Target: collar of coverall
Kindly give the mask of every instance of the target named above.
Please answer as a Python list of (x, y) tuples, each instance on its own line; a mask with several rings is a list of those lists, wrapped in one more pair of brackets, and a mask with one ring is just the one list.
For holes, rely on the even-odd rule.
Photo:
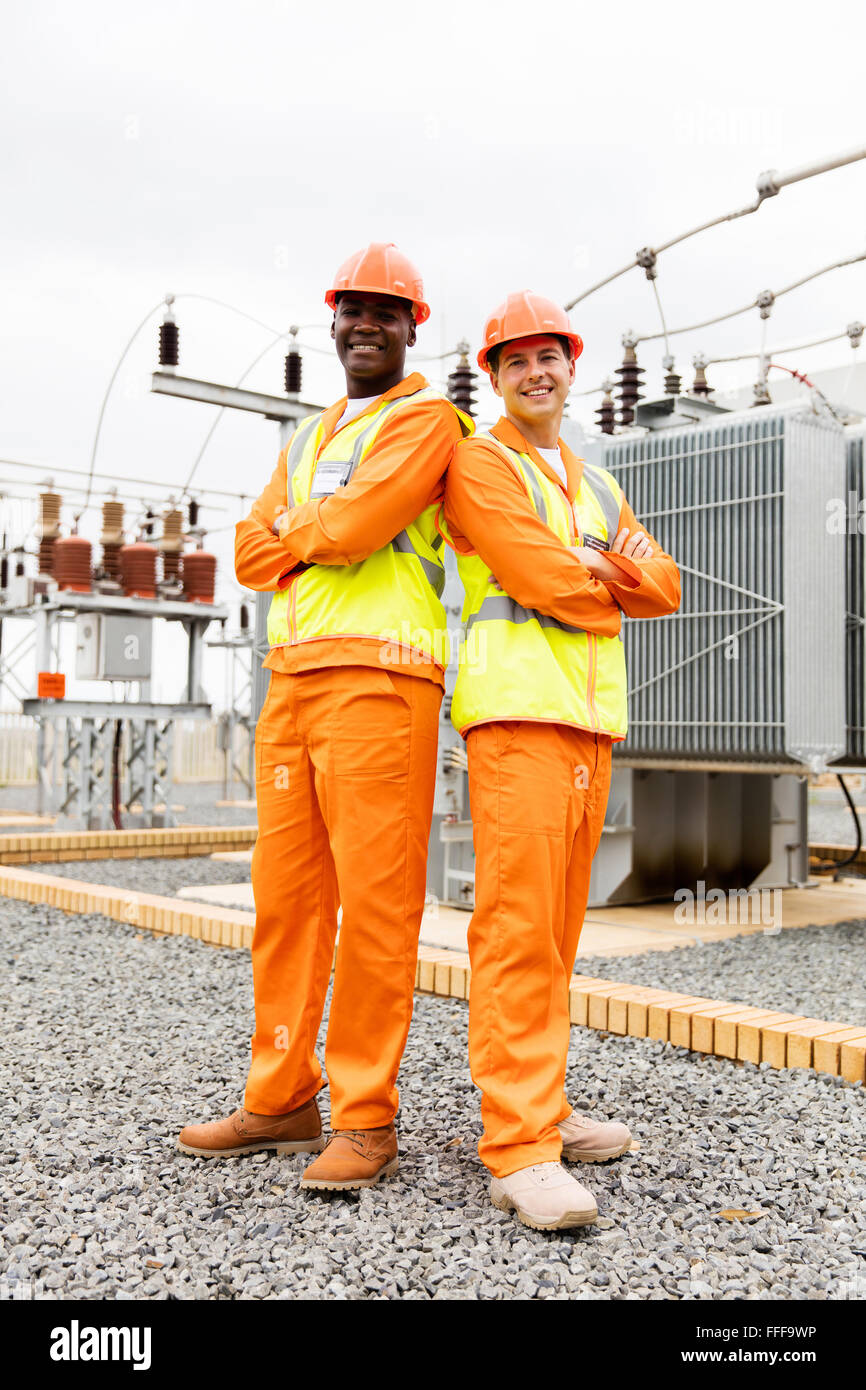
[[(534, 462), (552, 482), (562, 487), (561, 480), (547, 462), (525, 438), (515, 424), (504, 415), (490, 431), (502, 443), (520, 453), (528, 453)], [(579, 489), (583, 470), (583, 460), (575, 456), (560, 436), (557, 443), (566, 469), (567, 485), (565, 490), (569, 501), (573, 503)]]
[[(388, 401), (412, 394), (428, 386), (425, 376), (415, 371), (370, 403), (365, 410), (354, 417), (354, 422), (377, 409), (382, 401)], [(345, 395), (324, 411), (322, 419), (323, 429), (323, 444), (330, 438), (347, 405), (347, 396)]]

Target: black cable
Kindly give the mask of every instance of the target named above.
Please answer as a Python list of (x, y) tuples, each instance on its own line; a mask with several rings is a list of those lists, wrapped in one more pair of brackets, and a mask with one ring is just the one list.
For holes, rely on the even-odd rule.
[(833, 873), (834, 880), (839, 878), (841, 869), (855, 861), (862, 847), (862, 829), (860, 819), (842, 774), (835, 773), (837, 780), (842, 789), (854, 819), (856, 830), (856, 845), (849, 856), (841, 861), (827, 860), (813, 867), (812, 872), (817, 873)]
[(842, 774), (836, 773), (837, 779), (842, 789), (851, 811), (855, 823), (857, 843), (851, 854), (845, 859), (836, 863), (835, 879), (840, 876), (838, 871), (847, 865), (855, 861), (862, 846), (862, 829), (860, 819)]
[(115, 723), (112, 753), (112, 818), (115, 829), (123, 829), (121, 814), (120, 791), (120, 772), (119, 767), (123, 724), (123, 720), (117, 719)]

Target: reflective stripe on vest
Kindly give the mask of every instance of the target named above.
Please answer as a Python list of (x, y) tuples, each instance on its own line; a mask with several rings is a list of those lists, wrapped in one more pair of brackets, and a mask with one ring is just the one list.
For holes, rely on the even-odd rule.
[[(445, 611), (440, 600), (445, 581), (444, 563), (439, 552), (442, 542), (434, 523), (436, 507), (432, 505), (392, 540), (364, 560), (351, 565), (313, 564), (293, 576), (285, 589), (274, 594), (267, 623), (270, 648), (292, 646), (330, 636), (370, 637), (419, 651), (442, 666), (447, 665), (448, 655)], [(317, 470), (322, 464), (339, 477), (338, 486), (345, 486), (374, 445), (384, 421), (392, 413), (431, 400), (446, 399), (429, 387), (384, 403), (371, 415), (367, 413), (350, 421), (322, 445), (322, 414), (302, 421), (292, 439), (287, 456), (288, 508), (328, 494), (312, 490)], [(473, 431), (472, 421), (453, 406), (465, 435)]]
[[(451, 712), (454, 725), (463, 735), (475, 724), (488, 721), (528, 719), (563, 723), (607, 734), (619, 742), (627, 732), (625, 651), (620, 637), (601, 637), (519, 604), (504, 592), (479, 556), (457, 555), (457, 564), (467, 594), (463, 612), (464, 636)], [(563, 490), (549, 479), (528, 454), (521, 454), (486, 433), (480, 437), (495, 444), (522, 481), (534, 510), (563, 543), (576, 546), (575, 519), (583, 534), (591, 534), (598, 543), (609, 545), (616, 533), (622, 501), (619, 485), (605, 469), (585, 465), (573, 511)]]

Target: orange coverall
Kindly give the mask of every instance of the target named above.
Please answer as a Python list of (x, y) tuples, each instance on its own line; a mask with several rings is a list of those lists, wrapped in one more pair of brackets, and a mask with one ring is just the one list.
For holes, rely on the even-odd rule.
[[(511, 720), (476, 724), (466, 735), (476, 864), (475, 907), (469, 929), (471, 968), (469, 1043), (472, 1077), (482, 1092), (483, 1133), (478, 1154), (497, 1178), (533, 1164), (560, 1159), (561, 1139), (555, 1124), (572, 1112), (564, 1088), (570, 1030), (568, 992), (588, 897), (592, 861), (601, 837), (610, 785), (612, 738), (559, 723)], [(640, 526), (624, 499), (617, 530), (644, 531), (654, 553), (642, 561), (609, 554), (622, 573), (622, 580), (596, 580), (576, 556), (537, 515), (522, 483), (493, 444), (475, 436), (456, 447), (447, 478), (444, 513), (455, 550), (479, 555), (508, 595), (522, 604), (599, 635), (616, 636), (622, 616), (649, 617), (677, 610), (681, 598), (677, 565)], [(509, 420), (502, 418), (492, 431), (505, 445), (525, 453), (561, 488), (561, 481)], [(584, 464), (559, 440), (567, 476), (566, 496), (574, 503)]]
[[(441, 666), (375, 638), (331, 637), (272, 650), (263, 664), (272, 671), (270, 688), (256, 729), (256, 773), (259, 832), (251, 866), (257, 922), (252, 950), (256, 1023), (244, 1103), (252, 1113), (282, 1114), (303, 1104), (324, 1085), (315, 1049), (330, 973), (340, 903), (343, 911), (325, 1056), (334, 1129), (376, 1129), (392, 1122), (398, 1105), (396, 1078), (411, 1018), (419, 931), (425, 896), (427, 848), (433, 807), (439, 708), (445, 681)], [(235, 553), (237, 580), (253, 590), (275, 590), (299, 564), (352, 565), (383, 546), (443, 495), (442, 478), (461, 430), (455, 413), (440, 399), (388, 415), (372, 448), (346, 486), (331, 496), (293, 507), (278, 539), (271, 526), (287, 504), (286, 448), (266, 489), (237, 529)], [(414, 373), (379, 398), (387, 400), (415, 392), (428, 384)], [(323, 448), (347, 404), (345, 397), (325, 412)]]

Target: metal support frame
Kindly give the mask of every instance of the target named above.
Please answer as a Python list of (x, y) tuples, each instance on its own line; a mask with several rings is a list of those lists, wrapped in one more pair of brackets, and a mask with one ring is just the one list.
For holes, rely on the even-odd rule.
[(808, 776), (783, 773), (700, 771), (619, 767), (615, 763), (602, 838), (593, 863), (589, 895), (590, 907), (670, 899), (676, 890), (703, 881), (707, 888), (738, 889), (805, 887), (809, 880), (808, 853)]
[[(779, 889), (808, 886), (808, 774), (713, 771), (682, 771), (669, 768), (624, 768), (615, 763), (602, 838), (592, 864), (588, 906), (595, 908), (671, 899), (675, 891), (704, 881), (706, 889)], [(443, 849), (442, 900), (455, 906), (474, 906), (474, 878), (471, 821), (441, 822), (438, 836)], [(457, 866), (451, 861), (456, 850)]]
[[(141, 797), (141, 824), (174, 824), (169, 804), (174, 730), (165, 728), (166, 722), (182, 717), (207, 718), (212, 709), (204, 698), (201, 677), (204, 634), (212, 622), (226, 619), (229, 610), (223, 606), (174, 600), (133, 599), (122, 596), (60, 591), (46, 601), (23, 608), (4, 607), (2, 615), (32, 620), (36, 672), (59, 669), (61, 626), (84, 612), (123, 614), (181, 622), (189, 642), (184, 699), (173, 703), (150, 701), (150, 680), (137, 681), (141, 699), (131, 702), (22, 698), (22, 713), (36, 719), (37, 810), (40, 816), (55, 812), (63, 823), (103, 829), (111, 825), (111, 753), (105, 754), (104, 741), (119, 718), (127, 727), (126, 746), (130, 762), (124, 774), (131, 787), (121, 802), (128, 817), (129, 807)], [(19, 660), (30, 651), (31, 643), (24, 638), (13, 651)], [(0, 675), (8, 677), (13, 652), (9, 654)], [(158, 803), (165, 802), (166, 813), (153, 811)], [(49, 734), (49, 725), (55, 725), (53, 739)], [(140, 736), (131, 731), (139, 725)]]
[[(112, 746), (116, 724), (122, 723), (126, 747), (120, 801), (126, 825), (176, 825), (170, 801), (173, 775), (174, 722), (179, 717), (206, 718), (211, 712), (208, 704), (194, 706), (152, 703), (128, 704), (109, 702), (57, 702), (40, 715), (40, 727), (53, 723), (63, 728), (63, 787), (57, 803), (58, 823), (85, 829), (106, 829), (112, 827)], [(27, 715), (46, 702), (30, 700), (23, 702)]]
[[(253, 632), (245, 632), (232, 637), (209, 640), (207, 646), (213, 648), (224, 648), (228, 661), (228, 676), (227, 707), (219, 716), (218, 745), (223, 755), (223, 798), (231, 799), (235, 780), (240, 781), (249, 797), (254, 796), (254, 732), (255, 722), (252, 715), (253, 691), (257, 661)], [(236, 750), (236, 731), (239, 727), (245, 733), (245, 750), (242, 758)]]
[[(111, 747), (114, 734), (114, 720), (108, 717), (85, 716), (64, 720), (63, 743), (64, 794), (58, 809), (58, 820), (90, 829), (107, 828), (111, 825)], [(39, 720), (40, 733), (44, 734), (45, 722)]]
[[(128, 721), (129, 745), (126, 762), (127, 774), (127, 789), (125, 803), (127, 823), (135, 820), (136, 814), (132, 809), (138, 801), (141, 807), (140, 816), (143, 825), (154, 825), (158, 815), (163, 826), (175, 826), (176, 822), (170, 801), (173, 776), (174, 719), (170, 717), (138, 719), (132, 718)], [(161, 802), (165, 810), (160, 814), (155, 809)]]

